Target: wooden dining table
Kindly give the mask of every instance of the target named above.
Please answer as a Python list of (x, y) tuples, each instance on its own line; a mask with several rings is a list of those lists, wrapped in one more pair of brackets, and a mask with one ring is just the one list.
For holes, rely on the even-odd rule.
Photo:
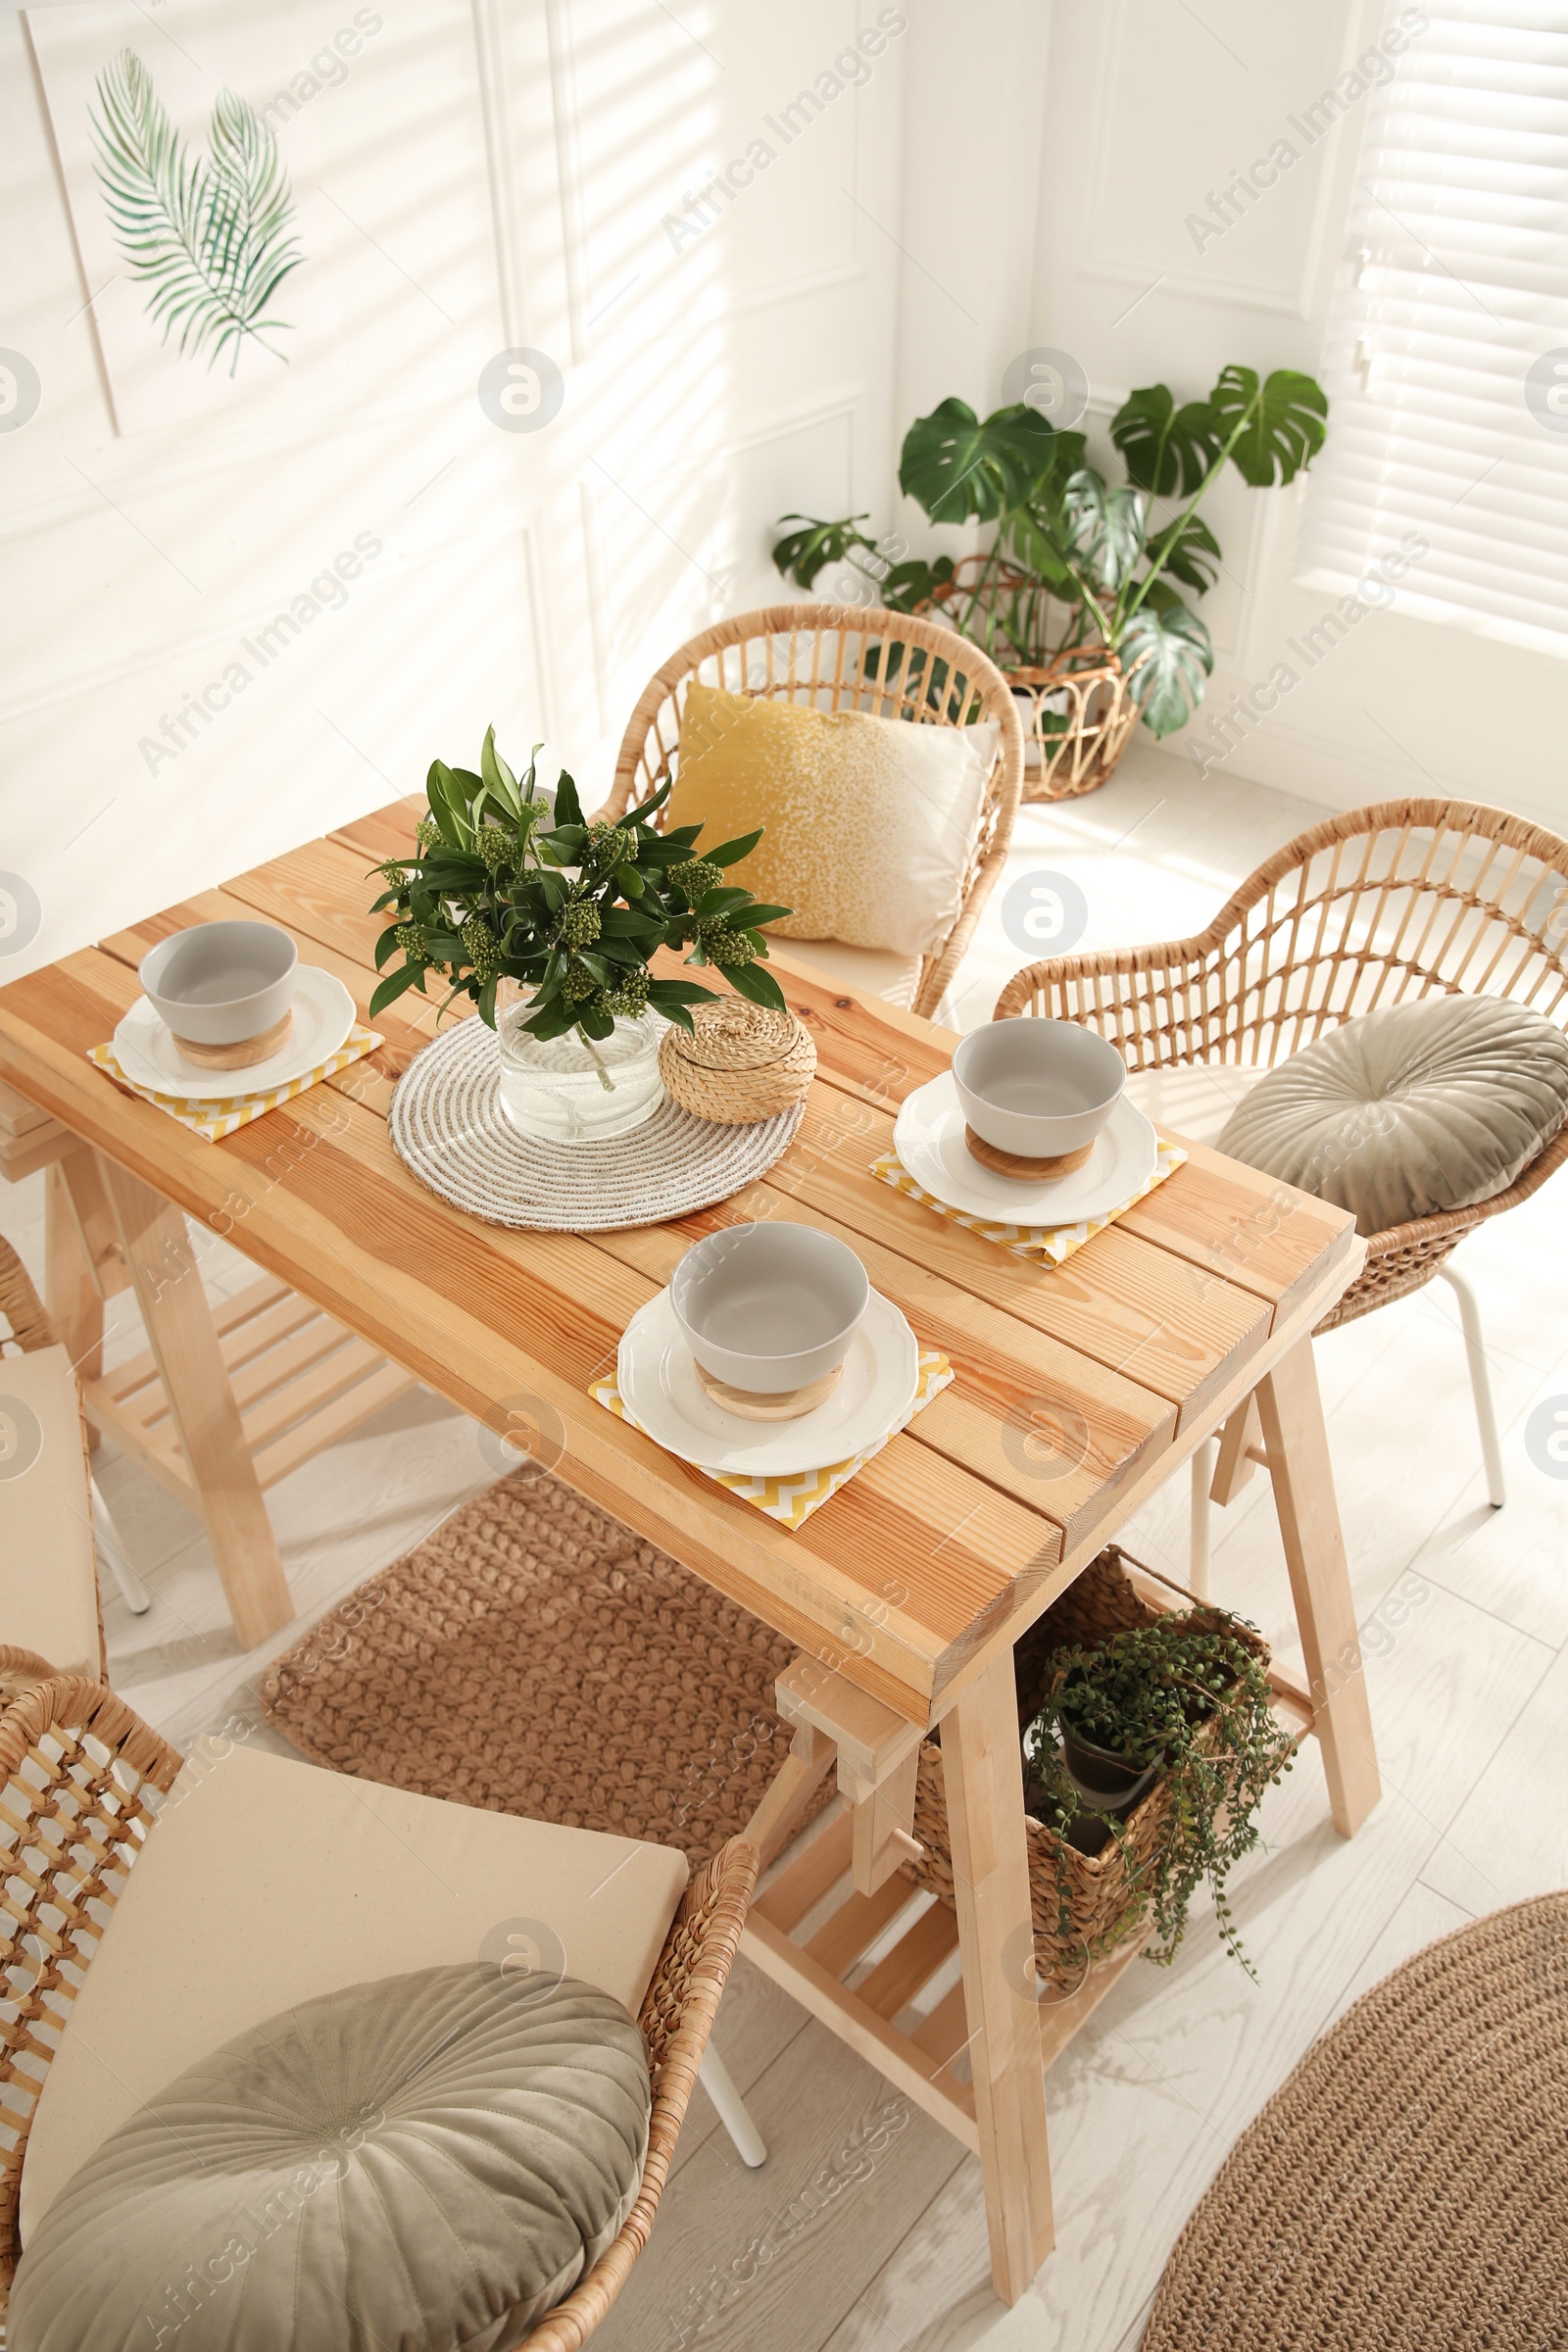
[[(956, 1035), (773, 955), (788, 1000), (814, 1039), (818, 1068), (794, 1144), (763, 1180), (712, 1209), (664, 1225), (587, 1234), (505, 1229), (462, 1213), (422, 1186), (392, 1150), (387, 1117), (397, 1078), (436, 1032), (434, 1007), (408, 994), (377, 1019), (381, 1050), (215, 1145), (115, 1084), (86, 1058), (138, 998), (137, 963), (156, 940), (202, 920), (265, 916), (348, 986), (363, 1018), (374, 981), (376, 860), (409, 854), (422, 803), (408, 800), (348, 825), (0, 989), (0, 1081), (31, 1105), (29, 1166), (55, 1132), (50, 1307), (87, 1374), (88, 1417), (197, 1500), (243, 1642), (275, 1634), (294, 1614), (266, 1505), (264, 1484), (416, 1377), (799, 1645), (778, 1692), (795, 1743), (755, 1828), (780, 1853), (828, 1770), (850, 1800), (839, 1819), (787, 1861), (754, 1907), (746, 1944), (762, 1967), (980, 2156), (997, 2292), (1015, 2302), (1053, 2243), (1044, 2071), (1133, 1956), (1129, 1945), (1067, 1999), (1042, 2003), (1034, 1960), (1012, 1646), (1148, 1498), (1220, 1430), (1260, 1427), (1302, 1644), (1304, 1677), (1274, 1676), (1280, 1707), (1319, 1744), (1335, 1825), (1353, 1835), (1380, 1789), (1310, 1335), (1358, 1271), (1364, 1251), (1347, 1213), (1193, 1143), (1177, 1171), (1058, 1268), (1028, 1262), (874, 1178), (903, 1098), (948, 1066)], [(844, 1239), (956, 1379), (794, 1533), (603, 1409), (588, 1386), (613, 1369), (620, 1333), (700, 1236), (757, 1214), (801, 1221)], [(921, 1740), (940, 1724), (955, 1892), (887, 1940), (910, 1895), (912, 1781)], [(95, 1316), (116, 1281), (134, 1289), (150, 1342), (134, 1395), (94, 1361)], [(248, 1308), (209, 1307), (185, 1219), (228, 1241), (261, 1270)], [(918, 1997), (957, 1952), (957, 1982), (922, 2012)], [(265, 1367), (282, 1350), (289, 1375), (269, 1387)]]

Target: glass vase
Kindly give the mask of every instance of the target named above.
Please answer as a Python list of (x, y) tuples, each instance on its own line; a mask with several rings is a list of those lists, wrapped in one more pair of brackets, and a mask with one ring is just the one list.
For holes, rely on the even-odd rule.
[(550, 1041), (534, 1037), (523, 1026), (532, 1008), (532, 992), (504, 982), (497, 1001), (501, 1102), (512, 1125), (531, 1139), (568, 1145), (607, 1141), (626, 1134), (651, 1117), (664, 1098), (659, 1070), (659, 1048), (668, 1023), (655, 1011), (616, 1016), (611, 1037), (590, 1041), (576, 1027)]

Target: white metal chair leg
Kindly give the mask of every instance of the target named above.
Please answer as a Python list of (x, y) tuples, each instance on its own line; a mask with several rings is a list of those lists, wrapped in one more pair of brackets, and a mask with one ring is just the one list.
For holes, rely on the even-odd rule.
[(1437, 1270), (1452, 1289), (1458, 1303), (1485, 1463), (1490, 1500), (1494, 1507), (1501, 1507), (1506, 1498), (1502, 1456), (1495, 1417), (1478, 1301), (1466, 1278), (1453, 1268), (1450, 1260)]
[(1212, 1438), (1202, 1442), (1193, 1455), (1191, 1465), (1191, 1484), (1189, 1589), (1202, 1600), (1209, 1596), (1210, 1536), (1210, 1487), (1213, 1475), (1215, 1447)]
[(710, 2038), (700, 2061), (699, 2076), (743, 2163), (750, 2168), (760, 2167), (766, 2160), (767, 2150), (745, 2104)]
[(97, 1481), (95, 1477), (90, 1482), (95, 1544), (100, 1556), (111, 1569), (125, 1604), (135, 1615), (145, 1613), (150, 1607), (150, 1593), (129, 1564), (117, 1527)]

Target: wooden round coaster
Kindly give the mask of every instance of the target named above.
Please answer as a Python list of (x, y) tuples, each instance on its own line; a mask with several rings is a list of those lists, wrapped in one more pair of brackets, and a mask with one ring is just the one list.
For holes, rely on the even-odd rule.
[(724, 1409), (752, 1421), (776, 1422), (800, 1418), (824, 1401), (840, 1380), (843, 1367), (837, 1367), (820, 1379), (792, 1391), (770, 1394), (744, 1391), (716, 1379), (698, 1360), (695, 1367), (705, 1392)]
[(1087, 1163), (1094, 1150), (1093, 1142), (1067, 1153), (1038, 1158), (1004, 1152), (986, 1142), (965, 1124), (965, 1141), (971, 1156), (991, 1171), (1020, 1181), (1044, 1181), (1072, 1172)]
[(293, 1015), (290, 1009), (275, 1024), (253, 1038), (222, 1046), (203, 1044), (181, 1038), (177, 1033), (172, 1033), (181, 1057), (202, 1068), (236, 1069), (250, 1066), (269, 1058), (281, 1047), (291, 1028)]

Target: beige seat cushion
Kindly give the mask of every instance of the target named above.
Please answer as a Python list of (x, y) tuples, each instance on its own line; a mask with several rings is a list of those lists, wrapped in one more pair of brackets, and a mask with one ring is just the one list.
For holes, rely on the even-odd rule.
[(0, 1642), (32, 1650), (65, 1672), (100, 1679), (102, 1671), (90, 1493), (77, 1387), (66, 1348), (57, 1345), (0, 1359)]
[(1148, 1115), (1160, 1133), (1213, 1147), (1233, 1113), (1268, 1071), (1262, 1067), (1228, 1064), (1192, 1064), (1128, 1073), (1125, 1097)]
[(636, 2016), (688, 1877), (684, 1855), (662, 1846), (450, 1804), (240, 1747), (188, 1761), (128, 1880), (46, 2078), (29, 2137), (20, 2197), (23, 2243), (69, 2179), (118, 2126), (185, 2069), (248, 2029), (294, 2005), (376, 1977), (500, 1955), (497, 1940), (514, 1936), (512, 1958), (596, 1985)]
[(1482, 1201), (1506, 1189), (1562, 1125), (1568, 1110), (1568, 1038), (1540, 1012), (1507, 1000), (1454, 994), (1391, 1004), (1346, 1022), (1274, 1068), (1226, 1124), (1218, 1147), (1232, 1155), (1352, 1212), (1363, 1236)]
[(800, 940), (792, 938), (783, 944), (776, 959), (770, 951), (770, 962), (776, 960), (781, 967), (777, 975), (787, 990), (786, 964), (799, 964), (814, 977), (833, 983), (842, 982), (864, 996), (874, 996), (906, 1010), (913, 1006), (923, 959), (918, 956), (906, 956), (884, 950), (854, 947), (837, 940)]
[(671, 827), (701, 823), (705, 830), (695, 853), (762, 828), (762, 840), (726, 877), (791, 913), (763, 927), (789, 939), (828, 940), (909, 957), (933, 952), (957, 917), (1001, 733), (996, 721), (958, 729), (732, 694), (694, 683), (688, 687), (681, 719), (681, 744), (666, 821)]

